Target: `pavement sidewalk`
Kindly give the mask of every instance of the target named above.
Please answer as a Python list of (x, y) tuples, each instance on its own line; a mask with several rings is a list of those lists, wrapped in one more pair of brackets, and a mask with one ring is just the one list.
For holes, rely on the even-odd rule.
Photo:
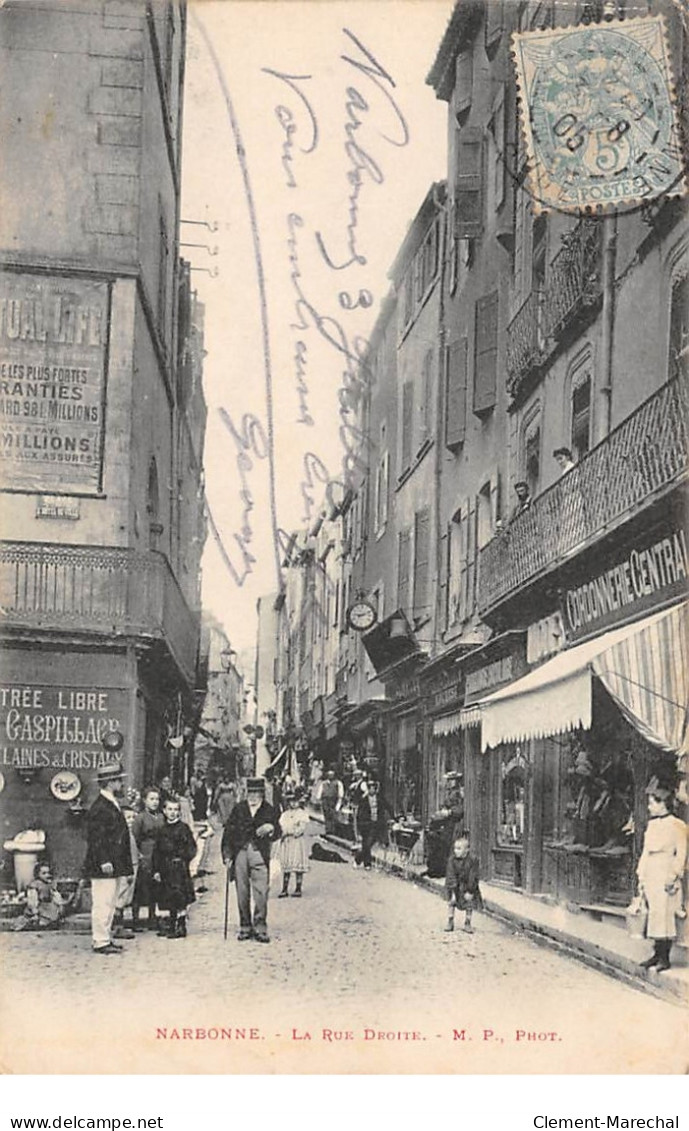
[[(587, 912), (571, 910), (547, 897), (529, 895), (481, 881), (485, 911), (541, 944), (553, 947), (565, 954), (637, 988), (674, 1003), (689, 1004), (689, 971), (686, 948), (674, 946), (672, 955), (673, 967), (664, 973), (642, 970), (638, 964), (650, 954), (649, 941), (631, 938), (626, 930), (624, 918), (619, 918), (620, 926), (601, 915), (600, 921)], [(425, 865), (409, 863), (398, 850), (376, 845), (371, 853), (375, 866), (403, 879), (420, 885), (444, 897), (444, 879), (428, 877)], [(349, 841), (329, 834), (326, 840), (351, 853), (354, 847)], [(311, 811), (312, 820), (320, 824), (324, 823), (320, 812)]]

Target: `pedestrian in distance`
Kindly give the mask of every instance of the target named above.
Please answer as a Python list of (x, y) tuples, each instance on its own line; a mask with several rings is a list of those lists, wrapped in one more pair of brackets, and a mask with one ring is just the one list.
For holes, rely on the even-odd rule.
[(172, 939), (186, 938), (187, 934), (186, 914), (188, 906), (196, 900), (189, 866), (196, 853), (196, 843), (188, 825), (181, 820), (181, 810), (179, 801), (169, 798), (163, 805), (164, 823), (155, 840), (152, 859), (153, 877), (158, 886), (158, 906), (161, 914), (158, 935)]
[(447, 865), (445, 882), (448, 907), (448, 917), (445, 929), (448, 933), (454, 931), (455, 910), (463, 910), (465, 915), (463, 929), (468, 933), (473, 933), (472, 918), (473, 910), (483, 906), (479, 885), (479, 863), (477, 858), (471, 854), (468, 835), (461, 835), (455, 839)]
[(307, 856), (305, 832), (308, 826), (309, 816), (303, 804), (303, 793), (300, 790), (285, 794), (284, 798), (287, 808), (280, 816), (279, 823), (281, 836), (279, 844), (278, 857), (283, 873), (283, 885), (278, 898), (288, 897), (290, 878), (293, 872), (295, 877), (295, 889), (291, 895), (299, 899), (302, 895), (303, 877), (309, 868)]
[[(121, 952), (123, 947), (113, 942), (112, 929), (118, 895), (133, 874), (129, 829), (120, 808), (119, 799), (122, 793), (125, 775), (119, 762), (108, 761), (96, 771), (100, 792), (87, 814), (87, 846), (83, 873), (91, 882), (92, 911), (91, 916), (93, 953), (106, 956)], [(120, 732), (112, 732), (102, 743), (110, 753), (122, 748), (124, 740)]]
[(327, 770), (325, 777), (319, 785), (319, 796), (325, 827), (325, 835), (335, 834), (336, 829), (336, 813), (340, 810), (344, 796), (344, 784), (336, 777), (335, 770)]
[(639, 965), (646, 970), (655, 967), (658, 972), (669, 970), (672, 944), (677, 935), (677, 919), (687, 915), (682, 903), (682, 882), (687, 856), (687, 828), (684, 822), (672, 814), (671, 807), (674, 790), (654, 776), (647, 787), (649, 820), (644, 837), (643, 848), (637, 869), (639, 893), (647, 904), (648, 912), (646, 936), (654, 941), (653, 954)]
[(164, 823), (164, 819), (160, 810), (160, 794), (157, 787), (149, 787), (144, 792), (144, 807), (142, 812), (136, 814), (132, 823), (132, 832), (139, 851), (139, 864), (132, 905), (132, 924), (135, 931), (142, 929), (140, 925), (140, 909), (145, 906), (148, 912), (147, 927), (154, 930), (157, 926), (155, 909), (157, 901), (155, 881), (153, 879), (152, 859), (155, 840)]
[(351, 788), (351, 797), (355, 812), (355, 828), (361, 843), (354, 856), (354, 867), (362, 867), (366, 870), (372, 870), (372, 849), (375, 838), (375, 820), (370, 787), (367, 771), (357, 771), (357, 779)]
[(249, 778), (247, 782), (247, 799), (238, 802), (231, 811), (224, 829), (221, 845), (222, 858), (228, 870), (228, 880), (235, 883), (239, 917), (238, 941), (245, 941), (253, 938), (262, 943), (271, 942), (267, 930), (267, 914), (271, 844), (280, 834), (277, 811), (265, 800), (265, 781), (261, 778)]

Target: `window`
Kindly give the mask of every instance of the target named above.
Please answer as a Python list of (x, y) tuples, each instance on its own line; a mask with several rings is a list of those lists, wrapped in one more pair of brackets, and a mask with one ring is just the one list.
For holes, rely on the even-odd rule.
[(430, 520), (430, 511), (427, 507), (416, 513), (414, 527), (414, 573), (413, 614), (415, 623), (427, 620), (430, 616), (429, 584)]
[(405, 612), (409, 607), (409, 602), (411, 535), (409, 530), (398, 533), (398, 535), (397, 606)]
[(506, 129), (506, 111), (504, 90), (500, 89), (488, 127), (489, 133), (492, 140), (492, 179), (493, 203), (496, 210), (502, 206), (505, 196)]
[[(453, 517), (452, 526), (458, 528), (452, 531), (451, 546), (453, 553), (453, 575), (450, 580), (450, 591), (455, 593), (456, 614), (454, 620), (463, 623), (471, 617), (474, 611), (476, 582), (476, 507), (474, 499), (466, 499)], [(458, 578), (454, 577), (455, 569), (458, 569)]]
[(498, 817), (497, 839), (499, 844), (504, 846), (519, 845), (523, 843), (525, 822), (527, 755), (524, 748), (518, 744), (512, 744), (503, 748), (499, 764)]
[(475, 311), (475, 345), (473, 413), (479, 416), (491, 411), (495, 407), (496, 399), (497, 356), (498, 338), (498, 292), (496, 291), (477, 300)]
[(386, 526), (388, 514), (389, 472), (389, 451), (384, 451), (381, 457), (376, 470), (375, 489), (374, 532), (378, 534), (382, 533)]
[(454, 233), (457, 238), (476, 238), (481, 234), (483, 213), (483, 191), (482, 186), (483, 164), (482, 158), (483, 148), (483, 137), (481, 129), (465, 127), (456, 136), (455, 158), (454, 211)]
[(167, 329), (168, 274), (169, 266), (169, 247), (167, 227), (161, 204), (159, 215), (159, 255), (157, 309), (158, 329), (161, 336), (165, 340)]
[(689, 373), (689, 274), (675, 283), (672, 290), (670, 325), (669, 377), (687, 377)]
[(419, 451), (427, 441), (432, 438), (432, 397), (433, 383), (432, 379), (433, 357), (433, 350), (431, 349), (425, 353), (422, 367), (419, 406)]
[(413, 382), (408, 381), (403, 384), (402, 395), (402, 426), (401, 449), (401, 472), (403, 473), (411, 466), (412, 452), (413, 415), (414, 393)]
[(467, 354), (468, 342), (466, 336), (448, 346), (446, 350), (445, 429), (445, 446), (454, 452), (464, 443), (466, 432), (467, 364)]
[(447, 528), (447, 553), (446, 557), (447, 581), (446, 630), (452, 627), (459, 622), (460, 614), (462, 529), (460, 512), (456, 512)]
[(590, 450), (591, 408), (591, 377), (587, 374), (577, 383), (572, 392), (571, 446), (575, 462), (579, 460)]

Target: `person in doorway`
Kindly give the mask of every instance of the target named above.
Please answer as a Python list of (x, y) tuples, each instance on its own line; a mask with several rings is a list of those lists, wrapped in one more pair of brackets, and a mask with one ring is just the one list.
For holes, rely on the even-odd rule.
[(239, 917), (238, 941), (244, 941), (253, 938), (262, 943), (268, 943), (267, 916), (271, 843), (279, 837), (278, 812), (265, 800), (265, 784), (262, 778), (248, 778), (247, 783), (247, 798), (234, 806), (225, 825), (221, 845), (222, 858), (235, 882)]
[(648, 908), (647, 937), (654, 940), (653, 954), (639, 965), (646, 970), (655, 967), (659, 973), (669, 969), (672, 944), (677, 934), (677, 917), (685, 913), (682, 903), (682, 882), (687, 856), (687, 828), (683, 821), (673, 815), (671, 809), (673, 790), (670, 786), (661, 784), (658, 778), (654, 776), (647, 787), (649, 820), (644, 837), (643, 848), (637, 869), (639, 893), (645, 900)]
[(139, 864), (132, 906), (133, 930), (141, 929), (139, 924), (141, 907), (146, 907), (148, 914), (147, 925), (150, 930), (156, 928), (156, 889), (153, 877), (152, 859), (155, 840), (164, 823), (164, 819), (160, 810), (160, 795), (157, 787), (150, 787), (144, 791), (144, 810), (135, 816), (132, 825), (132, 830), (139, 852)]
[(188, 906), (196, 899), (188, 865), (196, 854), (196, 843), (189, 827), (181, 818), (181, 809), (179, 801), (168, 798), (163, 807), (164, 823), (155, 840), (152, 860), (153, 878), (158, 885), (158, 905), (162, 916), (158, 934), (173, 939), (185, 938), (187, 934), (186, 914)]
[(308, 871), (308, 867), (305, 832), (308, 826), (309, 816), (303, 804), (303, 793), (299, 790), (283, 796), (288, 808), (280, 815), (279, 824), (281, 835), (278, 858), (283, 872), (283, 886), (278, 898), (288, 897), (291, 873), (295, 874), (295, 889), (292, 895), (297, 898), (302, 897), (303, 876)]
[(133, 863), (131, 857), (129, 828), (120, 809), (119, 798), (123, 791), (124, 774), (120, 763), (113, 761), (102, 765), (96, 773), (100, 792), (87, 814), (87, 846), (83, 873), (91, 882), (92, 912), (92, 945), (94, 953), (107, 956), (121, 952), (122, 947), (112, 941), (112, 926), (119, 893), (133, 874)]
[(329, 769), (320, 785), (320, 800), (325, 826), (325, 835), (334, 834), (336, 829), (336, 813), (340, 810), (344, 796), (344, 785), (336, 776), (334, 770)]
[(553, 455), (559, 467), (561, 474), (564, 474), (576, 466), (571, 451), (568, 447), (560, 447), (553, 450)]
[(482, 907), (482, 900), (479, 885), (479, 863), (477, 858), (470, 853), (469, 839), (465, 834), (455, 839), (447, 865), (445, 881), (448, 910), (448, 917), (445, 931), (454, 932), (455, 909), (463, 910), (465, 915), (463, 929), (468, 933), (473, 933), (472, 919), (473, 909)]
[(517, 496), (517, 501), (513, 509), (511, 517), (512, 520), (525, 511), (530, 508), (531, 502), (531, 496), (528, 482), (524, 481), (519, 481), (514, 484), (514, 489)]

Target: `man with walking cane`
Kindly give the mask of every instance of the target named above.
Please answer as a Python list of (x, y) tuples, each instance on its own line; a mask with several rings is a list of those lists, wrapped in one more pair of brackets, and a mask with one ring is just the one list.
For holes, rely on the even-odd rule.
[(247, 798), (236, 805), (230, 814), (224, 829), (221, 845), (222, 858), (227, 868), (224, 933), (227, 938), (228, 920), (229, 882), (235, 881), (239, 914), (239, 942), (254, 938), (264, 944), (270, 941), (267, 931), (267, 910), (271, 843), (280, 836), (277, 811), (265, 800), (265, 784), (262, 778), (248, 778), (247, 783)]

